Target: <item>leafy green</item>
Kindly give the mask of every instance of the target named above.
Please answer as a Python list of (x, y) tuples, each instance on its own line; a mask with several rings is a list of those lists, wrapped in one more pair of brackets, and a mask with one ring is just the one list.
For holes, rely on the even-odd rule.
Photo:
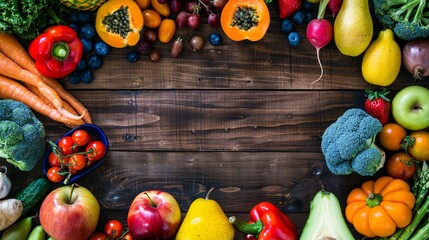
[(58, 0), (0, 0), (0, 31), (12, 34), (21, 39), (30, 40), (34, 38), (44, 30), (47, 26), (62, 24), (66, 22), (65, 20), (70, 10)]

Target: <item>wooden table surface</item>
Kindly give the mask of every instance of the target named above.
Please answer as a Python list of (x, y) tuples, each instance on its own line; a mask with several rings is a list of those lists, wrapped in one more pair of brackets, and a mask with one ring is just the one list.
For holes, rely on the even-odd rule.
[[(177, 32), (185, 39), (185, 49), (180, 58), (169, 57), (170, 44), (156, 43), (155, 48), (162, 54), (159, 62), (150, 62), (147, 56), (142, 56), (137, 63), (127, 62), (126, 54), (135, 48), (115, 49), (105, 58), (103, 68), (94, 71), (94, 83), (72, 85), (65, 79), (61, 80), (64, 86), (87, 107), (92, 115), (94, 123), (104, 130), (110, 142), (109, 151), (103, 165), (77, 183), (90, 189), (98, 199), (101, 207), (99, 231), (108, 219), (119, 218), (125, 225), (129, 206), (134, 197), (142, 191), (156, 189), (167, 191), (176, 197), (184, 215), (194, 199), (205, 196), (206, 192), (213, 187), (217, 189), (212, 196), (228, 215), (237, 215), (246, 220), (252, 206), (261, 201), (269, 201), (280, 207), (291, 219), (301, 233), (309, 212), (309, 205), (315, 193), (323, 188), (334, 193), (338, 197), (343, 208), (349, 191), (367, 179), (354, 174), (347, 176), (334, 176), (327, 168), (320, 148), (321, 136), (325, 129), (345, 111), (353, 107), (363, 107), (364, 89), (379, 89), (363, 80), (360, 68), (362, 57), (346, 57), (339, 52), (333, 41), (319, 53), (324, 67), (324, 76), (318, 83), (311, 84), (320, 74), (315, 49), (305, 40), (305, 25), (296, 27), (302, 38), (299, 47), (290, 47), (285, 34), (280, 31), (280, 21), (276, 6), (270, 5), (271, 24), (265, 37), (259, 42), (233, 42), (224, 35), (220, 27), (214, 28), (207, 25), (205, 19), (199, 31), (185, 29)], [(222, 34), (224, 42), (222, 46), (212, 46), (208, 41), (202, 51), (192, 51), (188, 41), (194, 34), (206, 37), (214, 31)], [(11, 167), (9, 176), (14, 184), (12, 191), (17, 192), (31, 180), (42, 173), (41, 163), (32, 172), (21, 172)], [(415, 83), (410, 73), (402, 69), (396, 81), (389, 88), (391, 97), (402, 88), (414, 84), (429, 87), (428, 79)], [(67, 127), (40, 116), (47, 133), (47, 140), (55, 140), (68, 131)], [(245, 239), (238, 232), (235, 239)]]

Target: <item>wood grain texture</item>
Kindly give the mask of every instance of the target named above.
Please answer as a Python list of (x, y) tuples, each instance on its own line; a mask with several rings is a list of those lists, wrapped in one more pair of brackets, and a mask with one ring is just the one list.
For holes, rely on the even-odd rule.
[[(161, 53), (161, 62), (153, 63), (144, 55), (137, 63), (129, 63), (125, 55), (136, 48), (113, 49), (104, 60), (103, 68), (93, 71), (95, 79), (91, 84), (72, 84), (65, 78), (58, 81), (88, 108), (92, 115), (94, 123), (104, 130), (110, 140), (109, 152), (102, 166), (80, 180), (79, 184), (90, 189), (98, 199), (102, 209), (98, 228), (99, 232), (107, 220), (117, 218), (125, 224), (129, 205), (137, 194), (144, 190), (161, 189), (172, 193), (178, 200), (184, 216), (193, 200), (204, 196), (207, 190), (213, 187), (217, 189), (212, 196), (222, 207), (228, 215), (237, 215), (246, 220), (252, 206), (261, 201), (269, 201), (280, 207), (292, 220), (300, 232), (303, 228), (308, 215), (311, 200), (315, 192), (323, 189), (333, 192), (338, 198), (344, 210), (348, 192), (368, 178), (353, 174), (346, 176), (335, 176), (326, 168), (323, 155), (320, 148), (321, 136), (326, 128), (348, 109), (355, 107), (363, 108), (366, 88), (376, 89), (380, 87), (370, 85), (363, 80), (360, 68), (362, 57), (348, 57), (341, 54), (333, 42), (321, 50), (321, 60), (324, 67), (324, 76), (318, 83), (310, 84), (321, 74), (316, 58), (316, 50), (305, 40), (305, 25), (296, 27), (302, 38), (299, 47), (290, 47), (285, 34), (280, 31), (281, 21), (278, 17), (277, 6), (270, 4), (271, 24), (265, 37), (259, 42), (233, 42), (225, 36), (220, 28), (211, 28), (204, 21), (200, 31), (180, 30), (176, 33), (185, 39), (185, 48), (180, 58), (173, 58), (169, 55), (171, 44), (156, 43), (153, 47)], [(13, 183), (12, 194), (17, 192), (42, 172), (40, 163), (32, 172), (22, 172), (5, 163), (10, 169), (9, 176)], [(214, 31), (223, 35), (224, 45), (212, 46), (207, 42), (203, 50), (195, 52), (189, 46), (189, 39), (196, 34), (206, 37)], [(389, 87), (391, 97), (402, 88), (413, 84), (429, 87), (427, 79), (416, 83), (405, 69), (401, 69), (398, 79)], [(55, 141), (70, 129), (45, 117), (38, 115), (45, 127), (48, 140)], [(238, 232), (235, 239), (245, 239)], [(381, 170), (374, 178), (383, 175)]]

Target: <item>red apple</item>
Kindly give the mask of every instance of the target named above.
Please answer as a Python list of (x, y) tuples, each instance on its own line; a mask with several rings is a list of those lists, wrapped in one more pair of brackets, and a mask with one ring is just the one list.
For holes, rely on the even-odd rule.
[(39, 213), (40, 222), (43, 228), (50, 236), (56, 240), (81, 240), (88, 239), (97, 227), (100, 210), (99, 203), (91, 192), (84, 187), (73, 184), (74, 185), (65, 186), (57, 188), (50, 192), (42, 203)]
[(136, 196), (129, 209), (127, 220), (129, 231), (135, 240), (152, 239), (168, 239), (173, 237), (176, 233), (180, 224), (181, 218), (181, 213), (180, 208), (175, 198), (169, 193), (157, 190), (150, 191), (145, 191)]

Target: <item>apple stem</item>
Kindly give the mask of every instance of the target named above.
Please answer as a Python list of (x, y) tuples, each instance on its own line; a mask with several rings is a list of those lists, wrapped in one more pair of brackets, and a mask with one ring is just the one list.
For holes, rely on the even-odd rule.
[(210, 196), (215, 189), (215, 187), (212, 187), (208, 192), (205, 198), (205, 200), (209, 200), (210, 198)]
[(149, 200), (152, 207), (157, 207), (157, 206), (153, 201), (147, 192), (145, 192), (145, 193)]
[(72, 184), (70, 192), (70, 196), (69, 201), (71, 201), (74, 189), (77, 187), (79, 187), (79, 185), (74, 183), (75, 184)]

